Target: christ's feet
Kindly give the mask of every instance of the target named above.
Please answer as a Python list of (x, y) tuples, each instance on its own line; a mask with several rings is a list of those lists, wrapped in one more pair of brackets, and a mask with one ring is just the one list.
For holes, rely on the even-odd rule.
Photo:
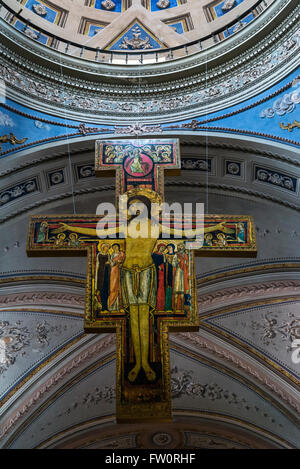
[(141, 365), (135, 365), (135, 367), (129, 372), (128, 377), (128, 378), (130, 382), (134, 382), (139, 372), (141, 367), (139, 366)]
[(154, 381), (156, 377), (156, 376), (155, 372), (151, 369), (149, 365), (145, 366), (143, 366), (144, 371), (147, 379), (149, 381)]
[[(141, 366), (139, 365), (135, 365), (133, 369), (128, 373), (128, 378), (130, 382), (134, 382), (138, 375), (141, 368)], [(149, 365), (145, 365), (147, 366), (143, 366), (143, 367), (147, 380), (150, 381), (150, 382), (155, 380), (156, 376), (155, 372), (153, 371)]]

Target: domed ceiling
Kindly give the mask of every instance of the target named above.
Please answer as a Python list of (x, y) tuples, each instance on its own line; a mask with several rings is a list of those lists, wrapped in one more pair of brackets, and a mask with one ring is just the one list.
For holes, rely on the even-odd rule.
[(61, 1), (35, 0), (14, 0), (10, 2), (2, 2), (9, 7), (2, 15), (17, 29), (23, 32), (28, 36), (46, 45), (51, 46), (54, 40), (53, 35), (73, 43), (105, 50), (122, 51), (145, 51), (169, 48), (178, 46), (195, 41), (201, 40), (208, 41), (208, 45), (224, 40), (245, 27), (264, 11), (274, 0), (257, 1), (253, 0), (102, 0), (65, 0)]

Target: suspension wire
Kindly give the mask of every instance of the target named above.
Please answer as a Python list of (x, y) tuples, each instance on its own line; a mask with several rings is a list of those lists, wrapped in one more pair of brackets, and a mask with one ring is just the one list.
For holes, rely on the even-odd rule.
[[(134, 138), (139, 149), (141, 144), (141, 140), (143, 137), (142, 133), (143, 134), (142, 128), (143, 127), (139, 126), (140, 122), (140, 111), (141, 91), (141, 73), (142, 61), (140, 58), (139, 63), (137, 70), (138, 75), (137, 78), (137, 85), (136, 102), (136, 106), (137, 110), (136, 111), (136, 120), (135, 118), (136, 126), (136, 133), (134, 136)], [(136, 81), (136, 78), (133, 78), (133, 81)]]
[[(208, 156), (209, 152), (208, 145), (208, 130), (206, 127), (205, 132), (205, 151), (206, 171), (206, 204), (205, 211), (207, 215), (208, 213), (208, 183), (209, 163)], [(208, 81), (208, 70), (207, 51), (206, 49), (205, 58), (205, 88), (207, 91)], [(207, 120), (208, 108), (208, 99), (205, 108), (205, 120)]]
[[(72, 167), (70, 149), (70, 144), (69, 140), (67, 123), (66, 102), (64, 98), (63, 108), (64, 114), (64, 121), (66, 133), (68, 158), (69, 166), (70, 179), (72, 194), (72, 201), (73, 213), (75, 216), (76, 212), (75, 200), (74, 191), (74, 184)], [(59, 51), (60, 63), (60, 68), (61, 82), (63, 90), (63, 96), (65, 99), (65, 91), (64, 78), (62, 64), (61, 55), (61, 51)]]
[[(140, 60), (140, 64), (138, 68), (138, 99), (137, 106), (138, 124), (140, 124), (140, 113), (141, 109), (140, 105), (141, 99), (141, 73), (142, 63), (142, 59)], [(140, 146), (140, 140), (142, 137), (142, 126), (140, 127), (141, 131), (141, 136), (138, 130), (138, 146)], [(141, 52), (141, 56), (142, 58), (142, 53)]]

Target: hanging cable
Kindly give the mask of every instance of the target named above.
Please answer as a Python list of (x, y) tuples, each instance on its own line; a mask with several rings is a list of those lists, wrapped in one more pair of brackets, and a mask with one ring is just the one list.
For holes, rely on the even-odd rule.
[(63, 99), (64, 121), (66, 133), (67, 143), (67, 147), (69, 166), (70, 179), (72, 194), (72, 199), (73, 213), (75, 216), (76, 212), (75, 200), (74, 191), (74, 186), (73, 175), (71, 159), (70, 149), (70, 145), (68, 133), (67, 122), (66, 105), (65, 94), (64, 77), (63, 73), (61, 56), (61, 52), (59, 53), (60, 61), (60, 69), (61, 81), (63, 92)]
[(138, 136), (138, 145), (140, 148), (140, 131), (142, 135), (142, 127), (140, 124), (140, 110), (141, 92), (141, 76), (142, 58), (140, 61), (140, 64), (138, 68), (138, 100), (137, 104), (138, 116), (138, 123), (140, 126), (139, 125)]
[[(205, 132), (205, 151), (206, 171), (206, 205), (205, 210), (207, 215), (208, 213), (208, 182), (209, 164), (208, 155), (209, 151), (208, 146), (208, 130), (206, 127)], [(206, 48), (205, 59), (205, 88), (207, 91), (208, 81), (208, 73), (207, 54), (207, 50)], [(208, 99), (205, 108), (205, 120), (207, 120), (208, 108)]]

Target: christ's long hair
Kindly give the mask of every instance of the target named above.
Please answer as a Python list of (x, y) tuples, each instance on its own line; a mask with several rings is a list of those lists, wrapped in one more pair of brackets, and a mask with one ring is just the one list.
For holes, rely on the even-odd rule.
[[(134, 195), (129, 198), (127, 202), (127, 212), (132, 202), (142, 203), (145, 207), (144, 212), (140, 213), (149, 219), (151, 219), (151, 200), (145, 196), (143, 195)], [(139, 216), (138, 212), (137, 214), (131, 214), (128, 220), (129, 222)], [(146, 213), (147, 210), (147, 215)]]

